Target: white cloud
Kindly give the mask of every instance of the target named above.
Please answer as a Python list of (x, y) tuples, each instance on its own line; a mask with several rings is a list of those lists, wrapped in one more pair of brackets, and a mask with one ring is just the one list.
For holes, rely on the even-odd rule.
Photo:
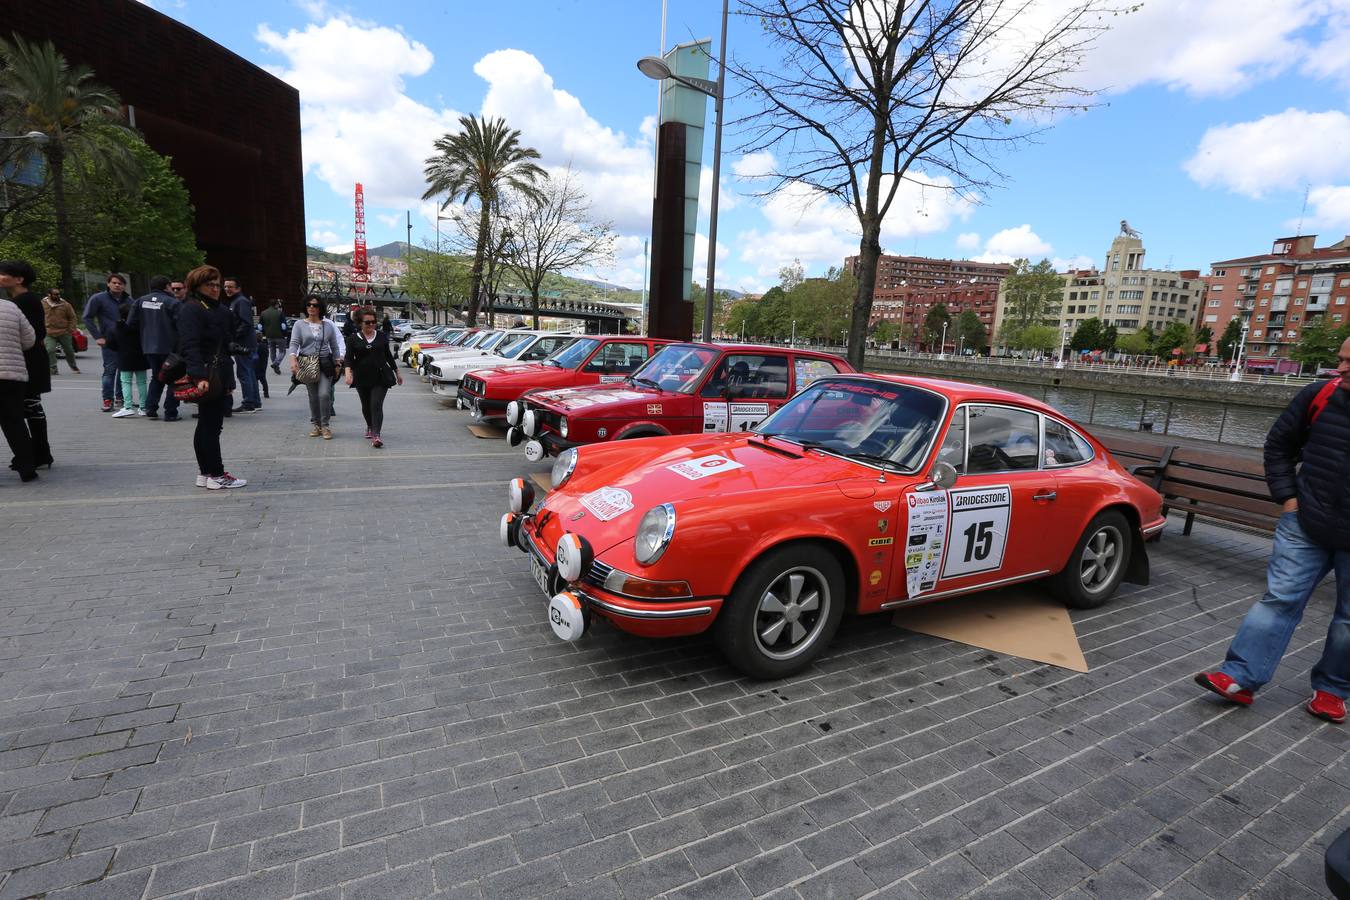
[(1220, 187), (1254, 198), (1260, 198), (1270, 191), (1331, 183), (1350, 175), (1350, 115), (1336, 110), (1317, 113), (1292, 108), (1253, 121), (1213, 126), (1206, 131), (1194, 155), (1182, 165), (1193, 180), (1205, 187)]
[(375, 218), (389, 229), (405, 223), (405, 216), (401, 214), (393, 213), (389, 214), (376, 214)]
[(990, 237), (986, 243), (984, 252), (972, 258), (977, 261), (992, 263), (1010, 263), (1020, 258), (1025, 258), (1035, 261), (1048, 256), (1053, 250), (1053, 246), (1044, 240), (1032, 230), (1030, 223), (1002, 230)]
[(980, 235), (975, 232), (965, 232), (958, 235), (955, 242), (958, 248), (966, 250), (978, 248), (980, 245)]
[(321, 229), (314, 229), (310, 233), (308, 242), (310, 245), (324, 247), (331, 244), (335, 244), (342, 240), (341, 236), (334, 231)]
[(512, 127), (520, 130), (522, 143), (539, 150), (546, 168), (554, 172), (570, 165), (594, 205), (594, 210), (600, 218), (612, 220), (619, 232), (647, 231), (651, 225), (654, 154), (652, 143), (643, 135), (653, 126), (644, 119), (637, 140), (602, 125), (586, 111), (577, 97), (558, 87), (536, 57), (520, 50), (506, 49), (486, 54), (473, 68), (489, 85), (482, 106), (482, 115), (504, 118)]
[(1050, 257), (1052, 264), (1057, 272), (1066, 272), (1071, 270), (1090, 269), (1095, 267), (1095, 259), (1086, 255), (1080, 254), (1069, 258), (1057, 256)]
[[(1308, 199), (1311, 210), (1309, 214), (1310, 222), (1325, 227), (1350, 230), (1350, 185), (1324, 185), (1311, 190)], [(1285, 224), (1289, 227), (1294, 227), (1296, 220)]]
[[(435, 60), (429, 48), (395, 29), (362, 23), (346, 17), (336, 17), (282, 34), (263, 23), (254, 35), (266, 49), (281, 56), (285, 64), (267, 68), (301, 92), (302, 137), (305, 166), (341, 196), (350, 196), (357, 181), (364, 183), (368, 207), (399, 208), (416, 204), (425, 186), (421, 170), (436, 138), (457, 128), (458, 112), (448, 109), (434, 109), (411, 99), (404, 92), (405, 78), (425, 75)], [(354, 77), (352, 66), (335, 61), (359, 61), (359, 74)]]

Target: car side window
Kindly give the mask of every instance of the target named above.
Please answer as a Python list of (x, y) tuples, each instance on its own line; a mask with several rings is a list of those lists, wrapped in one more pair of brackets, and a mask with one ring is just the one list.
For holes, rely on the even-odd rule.
[(705, 384), (700, 394), (701, 397), (720, 398), (728, 389), (734, 399), (786, 399), (788, 386), (788, 364), (786, 356), (749, 354), (729, 354), (724, 357)]
[(1084, 438), (1059, 421), (1045, 417), (1045, 429), (1044, 464), (1046, 468), (1071, 466), (1089, 461), (1093, 456), (1092, 448)]
[(965, 474), (966, 441), (967, 422), (966, 415), (966, 406), (956, 409), (938, 455), (938, 461), (951, 464), (958, 474)]
[(1039, 469), (1040, 453), (1040, 418), (1038, 414), (1028, 411), (1002, 407), (972, 405), (968, 409), (969, 452), (967, 458), (967, 474), (975, 474)]
[(797, 392), (802, 390), (816, 380), (822, 377), (838, 374), (838, 369), (833, 363), (826, 360), (799, 357), (794, 360), (794, 370)]
[(610, 342), (594, 355), (586, 365), (584, 371), (591, 372), (602, 372), (607, 374), (620, 373), (629, 373), (639, 368), (645, 359), (646, 345), (634, 343)]
[(568, 337), (544, 337), (527, 349), (521, 357), (521, 361), (535, 361), (544, 359), (572, 339)]

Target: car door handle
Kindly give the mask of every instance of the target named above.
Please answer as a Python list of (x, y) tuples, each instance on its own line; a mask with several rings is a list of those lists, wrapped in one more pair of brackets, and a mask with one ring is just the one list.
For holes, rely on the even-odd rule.
[(1053, 501), (1057, 499), (1057, 491), (1040, 492), (1033, 495), (1033, 500), (1038, 501)]

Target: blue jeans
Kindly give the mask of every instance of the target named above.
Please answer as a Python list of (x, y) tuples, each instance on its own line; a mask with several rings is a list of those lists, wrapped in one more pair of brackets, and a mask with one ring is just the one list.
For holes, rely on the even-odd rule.
[(177, 416), (179, 412), (179, 403), (171, 387), (166, 387), (157, 376), (168, 354), (145, 354), (150, 366), (150, 379), (145, 406), (147, 412), (152, 413), (158, 412), (161, 395), (163, 395), (165, 415), (170, 417)]
[(1268, 589), (1262, 599), (1249, 611), (1230, 646), (1221, 670), (1249, 690), (1256, 691), (1270, 681), (1315, 588), (1334, 567), (1336, 574), (1337, 600), (1321, 658), (1311, 673), (1311, 687), (1344, 698), (1350, 697), (1350, 551), (1332, 549), (1311, 541), (1300, 527), (1296, 513), (1288, 512), (1280, 516), (1267, 573)]
[(100, 348), (103, 366), (101, 386), (102, 390), (102, 399), (106, 401), (117, 400), (120, 404), (122, 392), (118, 376), (118, 355), (116, 351), (105, 347)]
[(251, 407), (261, 406), (259, 389), (254, 371), (255, 359), (254, 361), (255, 352), (251, 353), (235, 356), (236, 370), (237, 379), (239, 383), (242, 397), (242, 404)]

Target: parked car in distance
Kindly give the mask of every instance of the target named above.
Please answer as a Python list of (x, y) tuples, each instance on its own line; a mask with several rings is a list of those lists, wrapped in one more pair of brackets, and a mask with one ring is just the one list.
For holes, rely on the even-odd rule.
[(538, 364), (512, 365), (489, 371), (471, 371), (462, 378), (458, 394), (458, 406), (471, 411), (476, 421), (493, 424), (504, 424), (506, 405), (528, 392), (622, 381), (646, 363), (655, 352), (671, 342), (666, 339), (615, 335), (577, 336), (571, 344)]
[(501, 539), (526, 553), (533, 578), (548, 599), (548, 620), (559, 638), (578, 640), (597, 616), (636, 636), (676, 637), (710, 630), (730, 664), (756, 678), (780, 678), (802, 670), (826, 649), (844, 612), (877, 613), (1042, 578), (1069, 607), (1094, 608), (1108, 601), (1122, 581), (1148, 583), (1146, 543), (1165, 527), (1161, 495), (1126, 472), (1098, 441), (1056, 410), (1031, 398), (996, 388), (904, 376), (843, 374), (821, 377), (747, 432), (652, 438), (626, 445), (598, 444), (566, 450), (553, 465), (553, 488), (536, 507), (529, 480), (513, 479)]
[(760, 345), (681, 343), (668, 345), (622, 383), (530, 393), (507, 410), (508, 442), (514, 447), (524, 442), (526, 459), (535, 461), (581, 444), (653, 436), (751, 430), (798, 391), (821, 377), (854, 371), (842, 357), (813, 350)]
[(535, 331), (513, 332), (493, 352), (483, 355), (444, 358), (437, 354), (425, 366), (434, 393), (457, 399), (461, 380), (470, 371), (485, 372), (506, 366), (543, 361), (576, 340), (578, 336), (565, 333)]

